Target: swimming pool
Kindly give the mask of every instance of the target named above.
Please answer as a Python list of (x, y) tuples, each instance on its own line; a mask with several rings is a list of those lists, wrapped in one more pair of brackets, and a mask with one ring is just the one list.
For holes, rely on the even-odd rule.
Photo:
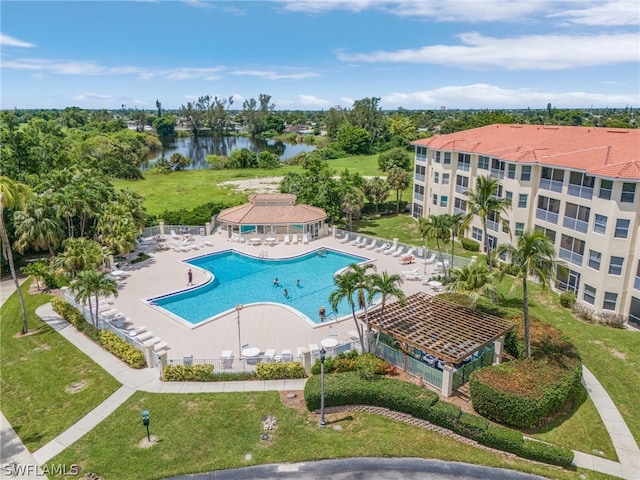
[[(244, 305), (259, 302), (270, 302), (284, 304), (302, 313), (314, 323), (320, 323), (318, 312), (321, 306), (326, 306), (327, 315), (330, 320), (352, 313), (346, 299), (339, 305), (337, 313), (333, 314), (328, 297), (335, 288), (334, 273), (354, 263), (360, 263), (371, 259), (329, 249), (322, 249), (325, 253), (320, 255), (318, 250), (297, 257), (282, 259), (257, 258), (230, 250), (190, 259), (186, 263), (210, 272), (214, 275), (214, 280), (205, 285), (189, 290), (157, 297), (147, 300), (194, 325), (197, 325), (222, 313), (234, 309), (239, 303)], [(273, 285), (276, 277), (279, 281), (278, 285)], [(286, 289), (288, 296), (284, 295)]]

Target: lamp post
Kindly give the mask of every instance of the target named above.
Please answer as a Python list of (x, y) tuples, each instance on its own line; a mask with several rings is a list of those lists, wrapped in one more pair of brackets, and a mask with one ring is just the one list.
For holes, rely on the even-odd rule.
[(238, 344), (239, 352), (238, 354), (240, 358), (242, 354), (241, 334), (240, 325), (240, 312), (243, 308), (243, 304), (237, 304), (235, 308), (235, 309), (237, 313), (237, 319), (238, 339)]
[(326, 351), (323, 347), (320, 352), (321, 368), (321, 416), (319, 424), (320, 428), (326, 428), (325, 413), (325, 406), (324, 383), (324, 364), (326, 356)]
[(423, 274), (426, 275), (427, 267), (427, 248), (425, 243), (424, 248), (424, 270)]
[(149, 416), (149, 412), (147, 409), (143, 409), (145, 410), (142, 410), (142, 415), (143, 425), (146, 426), (147, 434), (148, 441), (150, 442), (150, 438), (149, 425), (150, 421)]

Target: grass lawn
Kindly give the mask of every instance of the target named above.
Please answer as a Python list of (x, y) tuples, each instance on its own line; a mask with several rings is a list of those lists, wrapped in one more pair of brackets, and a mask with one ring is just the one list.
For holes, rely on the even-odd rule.
[[(550, 478), (577, 479), (581, 472), (564, 470), (509, 457), (472, 447), (442, 435), (371, 414), (348, 413), (328, 415), (329, 429), (319, 429), (317, 416), (284, 406), (276, 392), (201, 394), (153, 394), (138, 392), (95, 429), (52, 460), (52, 464), (81, 464), (85, 470), (80, 473), (94, 472), (106, 480), (126, 478), (130, 480), (157, 478), (262, 464), (363, 456), (422, 457), (464, 462), (518, 470)], [(147, 439), (140, 412), (145, 408), (150, 411), (150, 432), (160, 441), (150, 448), (139, 448), (140, 442)], [(261, 418), (273, 414), (277, 420), (277, 428), (268, 441), (261, 440), (262, 429)], [(608, 478), (595, 472), (585, 472), (591, 479)], [(342, 430), (333, 430), (333, 425), (340, 425)]]
[(36, 308), (50, 301), (51, 296), (42, 294), (32, 295), (27, 294), (31, 281), (26, 281), (22, 288), (29, 316), (29, 329), (35, 333), (22, 337), (14, 335), (21, 331), (22, 317), (17, 294), (13, 294), (0, 309), (0, 365), (2, 373), (0, 379), (2, 411), (29, 450), (33, 451), (42, 446), (76, 422), (120, 387), (118, 382), (46, 324), (35, 313)]
[[(638, 389), (640, 382), (640, 334), (636, 332), (589, 324), (579, 320), (569, 310), (562, 307), (559, 303), (558, 295), (548, 290), (541, 294), (539, 286), (530, 284), (530, 315), (559, 328), (579, 350), (583, 363), (603, 385), (621, 413), (636, 440), (640, 444), (640, 412), (637, 407), (640, 396)], [(505, 303), (510, 305), (516, 311), (521, 311), (522, 288), (518, 286), (510, 292), (510, 281), (505, 281), (501, 287), (501, 291), (505, 296)], [(598, 439), (592, 439), (592, 448), (607, 451), (606, 445), (601, 445)], [(564, 435), (570, 435), (570, 432), (557, 434), (559, 445)], [(550, 439), (556, 434), (555, 430), (546, 434), (545, 438)]]

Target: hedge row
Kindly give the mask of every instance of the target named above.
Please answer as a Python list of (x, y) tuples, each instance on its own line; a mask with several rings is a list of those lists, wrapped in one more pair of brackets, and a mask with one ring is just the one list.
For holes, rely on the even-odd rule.
[[(342, 373), (352, 371), (365, 371), (372, 374), (383, 375), (388, 373), (388, 365), (386, 361), (370, 353), (359, 354), (357, 350), (352, 350), (348, 352), (344, 352), (334, 357), (327, 357), (324, 363), (324, 369), (325, 373)], [(321, 362), (318, 358), (311, 369), (311, 373), (316, 374), (320, 374), (321, 370)]]
[[(325, 406), (357, 405), (361, 404), (385, 407), (395, 411), (403, 412), (445, 428), (490, 447), (513, 453), (522, 457), (546, 463), (569, 467), (573, 461), (573, 452), (565, 448), (540, 442), (525, 440), (521, 432), (504, 427), (491, 425), (486, 419), (464, 412), (455, 405), (439, 401), (437, 395), (416, 385), (385, 377), (377, 377), (372, 380), (365, 380), (355, 372), (325, 375)], [(316, 375), (307, 381), (305, 389), (305, 401), (308, 409), (312, 411), (320, 408), (320, 379)]]
[(104, 330), (100, 332), (100, 340), (103, 347), (107, 350), (112, 353), (133, 368), (142, 368), (146, 366), (146, 361), (143, 352), (119, 337), (114, 332)]
[(88, 322), (78, 310), (63, 299), (55, 297), (51, 301), (52, 309), (66, 320), (78, 330), (97, 343), (100, 343), (100, 331)]
[(261, 380), (290, 379), (306, 378), (306, 373), (303, 365), (299, 362), (279, 362), (277, 363), (261, 363), (256, 366), (256, 371), (257, 377)]
[(175, 381), (173, 382), (188, 381), (215, 382), (230, 381), (236, 381), (257, 380), (257, 375), (253, 372), (244, 372), (232, 373), (228, 372), (218, 373), (214, 373), (214, 366), (209, 364), (204, 364), (200, 365), (167, 365), (163, 373), (163, 381)]

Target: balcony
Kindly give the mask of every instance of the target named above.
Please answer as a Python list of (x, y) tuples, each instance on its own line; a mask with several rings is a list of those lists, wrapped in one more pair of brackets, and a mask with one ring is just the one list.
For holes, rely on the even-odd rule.
[(555, 192), (561, 193), (562, 191), (562, 187), (563, 183), (559, 181), (557, 181), (546, 179), (541, 179), (540, 182), (540, 188), (543, 189)]
[(570, 229), (583, 233), (587, 233), (588, 229), (588, 222), (569, 217), (565, 217), (563, 221), (563, 226)]
[(458, 162), (457, 166), (458, 170), (463, 171), (470, 171), (470, 163), (464, 163)]
[(561, 258), (579, 266), (582, 266), (583, 260), (583, 255), (564, 248), (559, 248), (559, 254), (560, 258)]
[(574, 196), (590, 200), (592, 199), (594, 189), (591, 187), (584, 186), (573, 184), (568, 184), (568, 194)]
[(424, 174), (415, 174), (414, 180), (424, 183), (426, 178)]
[(496, 169), (492, 168), (490, 171), (490, 176), (497, 179), (503, 179), (504, 177), (504, 170)]
[(468, 191), (468, 186), (458, 185), (456, 185), (455, 188), (455, 192), (463, 194)]
[(414, 200), (416, 200), (420, 202), (424, 202), (424, 194), (415, 193), (414, 191)]
[(453, 212), (454, 216), (455, 214), (459, 214), (466, 215), (467, 211), (458, 207), (454, 207)]
[(556, 213), (538, 208), (536, 211), (536, 218), (553, 224), (557, 224), (559, 216), (558, 213)]
[(415, 158), (416, 162), (426, 163), (427, 158), (426, 154), (416, 154)]
[(634, 283), (634, 289), (640, 290), (640, 276), (635, 276)]
[(487, 220), (486, 223), (488, 231), (489, 230), (491, 230), (497, 232), (499, 231), (499, 223), (491, 220)]

